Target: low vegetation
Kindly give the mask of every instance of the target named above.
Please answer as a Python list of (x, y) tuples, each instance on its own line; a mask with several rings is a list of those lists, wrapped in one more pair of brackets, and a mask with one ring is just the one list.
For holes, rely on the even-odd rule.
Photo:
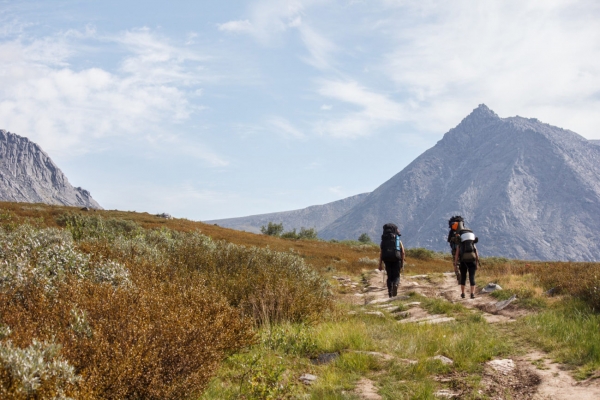
[(255, 339), (255, 326), (282, 322), (314, 321), (331, 308), (331, 294), (328, 283), (297, 254), (235, 244), (213, 239), (198, 232), (184, 232), (168, 229), (145, 229), (135, 221), (103, 217), (97, 214), (62, 213), (54, 219), (57, 227), (48, 227), (44, 218), (23, 218), (5, 209), (2, 213), (0, 261), (0, 393), (2, 398), (183, 398), (201, 393), (225, 357), (249, 346)]
[[(534, 345), (573, 369), (578, 379), (594, 375), (600, 366), (598, 347), (600, 263), (545, 263), (493, 258), (484, 259), (476, 277), (480, 288), (489, 282), (499, 283), (505, 289), (494, 294), (498, 301), (516, 296), (515, 306), (529, 314), (502, 328), (486, 323), (479, 313), (445, 301), (412, 295), (405, 303), (417, 301), (430, 313), (451, 315), (456, 321), (441, 325), (400, 324), (387, 310), (382, 316), (365, 314), (382, 310), (374, 306), (350, 305), (350, 280), (360, 287), (361, 273), (378, 267), (379, 247), (365, 236), (352, 241), (299, 240), (302, 229), (286, 239), (283, 225), (277, 234), (258, 235), (180, 219), (168, 220), (147, 214), (112, 211), (82, 211), (66, 207), (2, 203), (0, 219), (0, 399), (129, 398), (276, 399), (299, 398), (333, 399), (358, 397), (352, 393), (359, 378), (368, 377), (374, 381), (385, 399), (433, 398), (442, 377), (447, 385), (480, 399), (482, 364), (490, 359), (508, 357)], [(453, 269), (449, 254), (408, 248), (404, 274), (428, 274), (431, 283)], [(297, 379), (306, 372), (320, 377), (309, 387)], [(451, 367), (431, 358), (440, 354), (455, 360)], [(332, 354), (333, 361), (320, 365), (316, 360), (322, 354)], [(332, 276), (351, 278), (344, 286)], [(409, 307), (399, 303), (398, 311)], [(277, 232), (278, 226), (264, 229)], [(381, 352), (393, 358), (378, 357)]]

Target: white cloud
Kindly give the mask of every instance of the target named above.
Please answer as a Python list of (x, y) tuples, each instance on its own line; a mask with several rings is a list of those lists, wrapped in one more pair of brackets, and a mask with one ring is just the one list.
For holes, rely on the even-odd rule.
[(280, 135), (284, 137), (297, 139), (301, 139), (305, 138), (305, 134), (300, 130), (293, 126), (287, 119), (280, 117), (275, 116), (268, 119), (268, 124), (271, 125), (273, 131)]
[(305, 24), (303, 25), (297, 25), (303, 42), (309, 54), (308, 58), (303, 56), (303, 60), (308, 64), (318, 69), (322, 69), (323, 70), (332, 68), (333, 63), (332, 54), (337, 48), (332, 42), (312, 28)]
[(600, 114), (595, 111), (600, 105), (600, 72), (600, 32), (597, 28), (600, 6), (590, 1), (526, 1), (478, 2), (466, 1), (446, 2), (386, 2), (388, 6), (399, 9), (390, 11), (391, 17), (381, 27), (381, 33), (393, 37), (395, 49), (386, 55), (382, 71), (390, 77), (406, 97), (405, 103), (410, 104), (413, 111), (409, 118), (421, 129), (443, 131), (460, 121), (460, 117), (483, 101), (502, 116), (518, 114), (538, 118), (546, 122), (563, 126), (587, 135), (599, 137)]
[(68, 59), (78, 50), (79, 44), (72, 34), (46, 38), (28, 43), (21, 40), (14, 40), (0, 45), (0, 56), (4, 61), (0, 73), (0, 120), (3, 128), (37, 141), (48, 152), (65, 154), (84, 153), (94, 148), (94, 140), (103, 137), (126, 135), (136, 135), (147, 138), (164, 135), (164, 127), (187, 120), (199, 108), (188, 101), (187, 88), (198, 84), (203, 78), (196, 68), (205, 58), (186, 49), (172, 45), (166, 40), (155, 35), (147, 29), (126, 32), (110, 38), (91, 38), (97, 41), (107, 41), (120, 45), (126, 52), (119, 69), (111, 72), (100, 68), (91, 68), (76, 70), (69, 67)]
[(222, 24), (218, 24), (218, 30), (223, 31), (241, 33), (248, 33), (253, 31), (253, 27), (252, 23), (248, 20), (233, 20), (235, 21), (230, 21)]
[(321, 110), (326, 111), (332, 110), (332, 105), (328, 104), (323, 104), (320, 108)]
[(316, 129), (319, 133), (344, 138), (354, 138), (372, 134), (378, 129), (390, 123), (400, 122), (407, 118), (404, 106), (381, 94), (371, 91), (354, 81), (322, 80), (319, 84), (318, 92), (321, 96), (347, 103), (358, 107), (359, 111), (346, 113), (346, 114), (317, 122)]

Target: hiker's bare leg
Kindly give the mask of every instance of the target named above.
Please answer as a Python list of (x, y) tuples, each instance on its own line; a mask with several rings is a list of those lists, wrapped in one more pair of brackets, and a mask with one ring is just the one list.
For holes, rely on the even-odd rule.
[(461, 285), (461, 293), (464, 294), (465, 292), (465, 285)]
[(475, 292), (475, 286), (471, 286), (471, 294), (474, 294)]

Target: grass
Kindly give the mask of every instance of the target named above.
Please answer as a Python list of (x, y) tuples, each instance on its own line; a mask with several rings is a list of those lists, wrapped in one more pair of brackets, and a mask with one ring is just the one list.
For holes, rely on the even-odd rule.
[(526, 317), (520, 325), (520, 333), (535, 345), (540, 347), (558, 361), (569, 365), (577, 369), (576, 377), (582, 379), (587, 377), (600, 367), (600, 316), (587, 305), (579, 300), (567, 300), (554, 305), (550, 308), (539, 313)]

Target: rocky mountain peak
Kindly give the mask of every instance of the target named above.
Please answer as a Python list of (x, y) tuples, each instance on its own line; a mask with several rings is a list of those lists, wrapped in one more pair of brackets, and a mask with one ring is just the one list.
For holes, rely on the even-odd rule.
[(0, 201), (8, 201), (55, 204), (86, 207), (100, 209), (100, 205), (93, 199), (88, 191), (81, 188), (74, 188), (63, 173), (43, 150), (40, 146), (26, 138), (4, 130), (0, 130)]

